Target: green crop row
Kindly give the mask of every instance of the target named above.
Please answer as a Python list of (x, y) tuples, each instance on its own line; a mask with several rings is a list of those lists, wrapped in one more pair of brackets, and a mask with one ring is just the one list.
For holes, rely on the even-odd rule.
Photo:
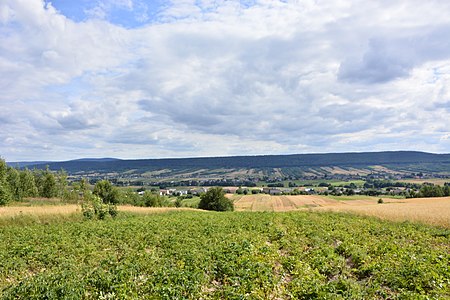
[(449, 230), (408, 223), (393, 223), (343, 214), (299, 212), (285, 213), (224, 213), (185, 211), (139, 216), (121, 213), (116, 219), (60, 222), (22, 226), (12, 224), (0, 227), (0, 294), (3, 299), (307, 299), (444, 299), (450, 297), (450, 234)]

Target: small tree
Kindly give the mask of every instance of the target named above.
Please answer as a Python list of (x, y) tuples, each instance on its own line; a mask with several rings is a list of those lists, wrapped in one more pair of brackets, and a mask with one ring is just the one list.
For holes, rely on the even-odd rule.
[(62, 199), (66, 200), (70, 198), (67, 189), (68, 184), (67, 177), (67, 172), (65, 172), (61, 167), (61, 169), (57, 174), (56, 180), (57, 184), (57, 188), (58, 196)]
[(233, 201), (225, 197), (225, 193), (223, 189), (218, 187), (211, 188), (205, 193), (200, 196), (201, 200), (198, 206), (200, 209), (218, 211), (234, 211), (234, 206)]
[(159, 194), (155, 194), (148, 191), (145, 191), (143, 197), (144, 205), (147, 207), (161, 207), (162, 205), (162, 199)]
[(49, 170), (48, 166), (47, 166), (45, 171), (41, 172), (38, 176), (38, 181), (37, 179), (38, 184), (39, 194), (42, 197), (49, 198), (56, 197), (57, 195), (57, 189), (56, 180), (54, 174)]
[(108, 204), (117, 204), (119, 201), (119, 194), (116, 188), (107, 180), (101, 180), (96, 183), (94, 189), (93, 193), (94, 195), (99, 196), (103, 203)]
[(118, 212), (116, 206), (112, 204), (107, 204), (103, 203), (100, 197), (96, 195), (91, 194), (91, 192), (89, 192), (84, 195), (84, 199), (81, 204), (82, 210), (83, 215), (85, 219), (97, 219), (101, 220), (105, 219), (108, 215), (112, 217), (116, 217)]

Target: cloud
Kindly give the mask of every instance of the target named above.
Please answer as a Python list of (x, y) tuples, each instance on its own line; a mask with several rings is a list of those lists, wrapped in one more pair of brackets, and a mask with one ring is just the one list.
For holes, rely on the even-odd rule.
[(5, 0), (0, 5), (0, 89), (1, 154), (10, 160), (31, 159), (64, 159), (82, 156), (112, 156), (133, 158), (171, 156), (262, 154), (406, 149), (445, 152), (450, 150), (448, 142), (450, 63), (450, 25), (447, 14), (450, 5), (441, 1), (382, 1), (369, 3), (359, 0), (330, 2), (320, 1), (170, 1), (148, 2), (131, 0), (80, 2), (77, 11), (86, 11), (83, 17), (73, 18), (61, 1), (51, 3), (38, 0)]
[(426, 62), (444, 60), (450, 58), (450, 48), (449, 35), (450, 24), (425, 29), (415, 30), (400, 30), (395, 37), (377, 37), (371, 38), (368, 42), (368, 48), (360, 59), (350, 58), (345, 61), (340, 65), (339, 74), (339, 79), (345, 81), (350, 81), (366, 83), (384, 83), (395, 79), (409, 76), (412, 69)]

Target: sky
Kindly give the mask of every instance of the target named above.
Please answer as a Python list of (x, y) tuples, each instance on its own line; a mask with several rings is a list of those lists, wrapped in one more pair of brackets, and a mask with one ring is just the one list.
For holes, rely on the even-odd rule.
[(215, 0), (146, 1), (142, 0), (0, 0), (0, 156), (8, 161), (65, 160), (88, 157), (146, 158), (379, 151), (412, 150), (450, 154), (450, 1), (432, 0), (367, 1), (363, 0)]

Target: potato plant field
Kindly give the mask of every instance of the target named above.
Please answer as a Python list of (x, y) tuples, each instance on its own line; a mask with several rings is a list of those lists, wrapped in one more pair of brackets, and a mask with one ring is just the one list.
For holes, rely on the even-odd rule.
[(73, 219), (55, 220), (40, 224), (10, 224), (0, 226), (0, 296), (4, 299), (445, 299), (450, 297), (450, 230), (443, 227), (433, 227), (406, 222), (398, 223), (341, 213), (297, 211), (293, 212), (243, 212), (221, 213), (197, 211), (169, 211), (163, 213), (146, 215), (121, 212), (117, 218), (100, 221), (85, 221), (74, 215)]

